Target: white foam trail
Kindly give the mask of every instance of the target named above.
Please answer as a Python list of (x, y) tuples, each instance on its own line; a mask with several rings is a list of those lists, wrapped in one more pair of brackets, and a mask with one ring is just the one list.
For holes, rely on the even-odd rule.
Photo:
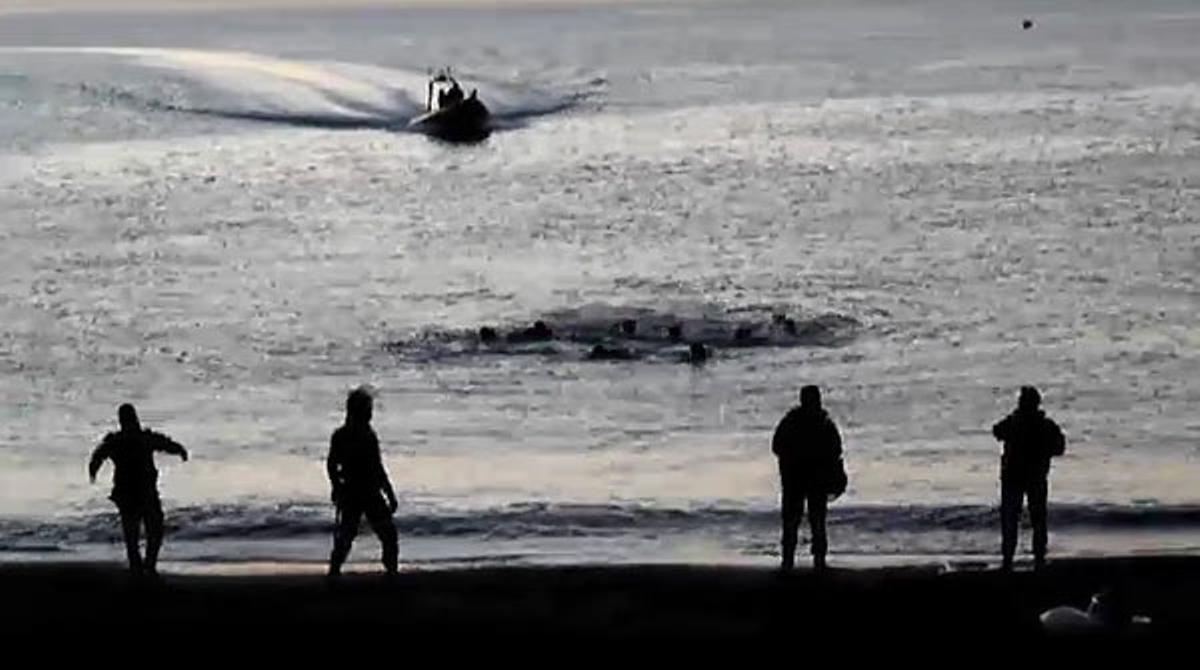
[[(171, 48), (95, 46), (87, 47), (0, 47), (0, 54), (87, 55), (125, 59), (139, 66), (173, 72), (210, 90), (216, 102), (180, 105), (147, 99), (147, 105), (240, 118), (329, 127), (400, 127), (423, 109), (427, 74), (419, 71), (335, 61), (299, 61), (246, 52)], [(570, 107), (582, 96), (578, 93), (558, 94), (505, 82), (480, 80), (468, 75), (463, 77), (466, 86), (480, 85), (481, 95), (497, 117), (515, 119), (551, 113)], [(602, 80), (592, 79), (583, 89), (596, 88)]]
[(421, 74), (333, 63), (307, 63), (242, 52), (163, 48), (103, 47), (24, 47), (0, 49), (0, 53), (12, 53), (60, 55), (101, 55), (132, 60), (140, 66), (174, 71), (232, 97), (243, 108), (235, 111), (272, 111), (305, 114), (343, 115), (354, 118), (374, 118), (411, 113), (416, 108), (410, 93), (421, 90), (423, 83)]

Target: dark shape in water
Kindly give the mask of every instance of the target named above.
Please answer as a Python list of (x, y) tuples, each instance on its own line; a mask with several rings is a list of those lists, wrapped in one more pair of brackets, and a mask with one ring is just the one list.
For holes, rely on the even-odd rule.
[(431, 78), (428, 87), (426, 112), (410, 121), (409, 128), (449, 142), (477, 142), (487, 138), (491, 133), (489, 109), (478, 99), (477, 90), (473, 89), (469, 96), (464, 97), (461, 86), (447, 68)]
[(740, 346), (749, 346), (763, 343), (767, 341), (765, 337), (755, 335), (755, 327), (752, 325), (741, 325), (736, 328), (734, 332), (734, 344)]
[(534, 342), (547, 341), (553, 339), (554, 334), (551, 328), (542, 320), (538, 320), (532, 326), (521, 331), (511, 333), (508, 337), (509, 342)]
[(668, 337), (673, 342), (678, 342), (682, 341), (683, 334), (682, 327), (677, 324), (669, 326), (668, 331)]
[(777, 313), (773, 315), (773, 324), (782, 328), (789, 336), (797, 336), (797, 325), (794, 319), (791, 318), (782, 313)]
[(480, 328), (479, 333), (479, 339), (482, 344), (493, 344), (498, 341), (498, 336), (497, 332), (494, 328), (485, 326)]
[(587, 358), (592, 361), (605, 360), (632, 360), (636, 357), (634, 353), (626, 349), (618, 347), (610, 347), (600, 344), (596, 344), (589, 353)]
[(707, 362), (710, 355), (706, 347), (700, 343), (692, 343), (689, 348), (687, 359), (692, 365), (701, 365)]
[(1024, 30), (1029, 30), (1034, 27), (1034, 23), (1032, 19), (1027, 18), (1022, 21), (1022, 26)]
[(632, 319), (625, 319), (620, 324), (620, 329), (623, 335), (627, 337), (631, 337), (635, 335), (637, 327), (636, 321)]

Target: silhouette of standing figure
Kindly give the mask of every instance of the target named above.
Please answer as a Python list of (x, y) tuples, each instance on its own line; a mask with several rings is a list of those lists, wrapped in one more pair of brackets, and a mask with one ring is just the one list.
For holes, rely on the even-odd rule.
[(822, 407), (819, 387), (810, 384), (800, 390), (800, 405), (790, 410), (776, 428), (772, 441), (772, 450), (778, 459), (782, 490), (781, 510), (782, 520), (782, 570), (793, 569), (799, 527), (807, 505), (812, 538), (811, 547), (815, 569), (824, 569), (827, 550), (826, 519), (828, 496), (840, 494), (846, 488), (841, 466), (842, 440), (836, 425)]
[(382, 461), (378, 439), (370, 424), (373, 411), (373, 399), (367, 390), (360, 388), (349, 393), (347, 398), (345, 423), (332, 434), (327, 463), (327, 471), (332, 489), (332, 498), (337, 510), (337, 520), (329, 568), (330, 576), (339, 575), (357, 534), (361, 518), (365, 514), (382, 547), (382, 561), (387, 572), (394, 575), (398, 569), (398, 538), (392, 516), (397, 508), (396, 496)]
[(1051, 458), (1062, 455), (1065, 450), (1065, 439), (1058, 425), (1046, 416), (1040, 408), (1041, 394), (1032, 386), (1021, 387), (1017, 409), (994, 426), (993, 433), (996, 439), (1004, 442), (1001, 463), (1001, 513), (1003, 568), (1011, 571), (1017, 541), (1018, 523), (1024, 501), (1028, 499), (1030, 519), (1033, 527), (1033, 547), (1036, 567), (1041, 568), (1045, 562), (1047, 547), (1047, 518), (1048, 480)]
[[(157, 451), (180, 456), (186, 463), (188, 454), (185, 448), (164, 435), (141, 427), (135, 408), (130, 404), (122, 404), (118, 410), (120, 431), (107, 433), (91, 455), (88, 469), (90, 481), (95, 482), (96, 476), (105, 460), (111, 460), (114, 466), (113, 487), (110, 498), (118, 507), (130, 570), (134, 574), (156, 574), (156, 564), (163, 537), (164, 517), (157, 487), (158, 472), (154, 463), (153, 453)], [(146, 545), (144, 560), (139, 549), (140, 529), (144, 524), (146, 531)]]

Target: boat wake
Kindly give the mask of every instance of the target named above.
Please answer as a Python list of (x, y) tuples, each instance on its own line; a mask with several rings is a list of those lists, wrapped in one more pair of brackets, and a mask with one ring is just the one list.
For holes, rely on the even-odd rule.
[[(300, 61), (244, 52), (162, 48), (93, 47), (0, 48), (2, 54), (81, 61), (70, 70), (83, 77), (100, 69), (100, 75), (75, 82), (88, 97), (102, 105), (139, 106), (149, 110), (253, 122), (337, 130), (364, 129), (406, 131), (411, 120), (425, 111), (426, 72), (335, 61)], [(463, 79), (477, 86), (492, 115), (493, 130), (521, 128), (534, 119), (571, 110), (596, 99), (606, 84), (602, 77), (585, 77), (551, 86), (493, 79), (472, 73), (462, 73)], [(111, 76), (115, 68), (134, 67), (133, 77)], [(146, 71), (157, 72), (160, 76), (147, 82)]]

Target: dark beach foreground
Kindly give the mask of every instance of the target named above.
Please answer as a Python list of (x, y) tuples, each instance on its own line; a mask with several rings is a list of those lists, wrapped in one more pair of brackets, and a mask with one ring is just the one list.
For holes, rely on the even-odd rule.
[(342, 634), (378, 631), (422, 642), (447, 637), (476, 643), (491, 640), (537, 644), (583, 637), (658, 642), (690, 638), (707, 640), (804, 637), (929, 639), (1032, 640), (1043, 638), (1037, 616), (1047, 608), (1064, 604), (1086, 607), (1091, 594), (1104, 588), (1119, 588), (1134, 612), (1152, 617), (1151, 626), (1112, 635), (1165, 638), (1189, 636), (1199, 629), (1200, 559), (1180, 557), (1061, 560), (1040, 573), (1018, 571), (1010, 576), (993, 570), (948, 571), (932, 567), (835, 570), (821, 576), (802, 569), (785, 578), (766, 568), (676, 566), (527, 567), (408, 572), (390, 580), (381, 575), (348, 575), (333, 584), (318, 576), (164, 576), (154, 583), (129, 579), (118, 566), (82, 564), (10, 564), (0, 566), (0, 634), (12, 640), (31, 635), (63, 634), (73, 640), (84, 634), (116, 640), (134, 630), (143, 643), (176, 639), (181, 632), (191, 639), (319, 640)]

